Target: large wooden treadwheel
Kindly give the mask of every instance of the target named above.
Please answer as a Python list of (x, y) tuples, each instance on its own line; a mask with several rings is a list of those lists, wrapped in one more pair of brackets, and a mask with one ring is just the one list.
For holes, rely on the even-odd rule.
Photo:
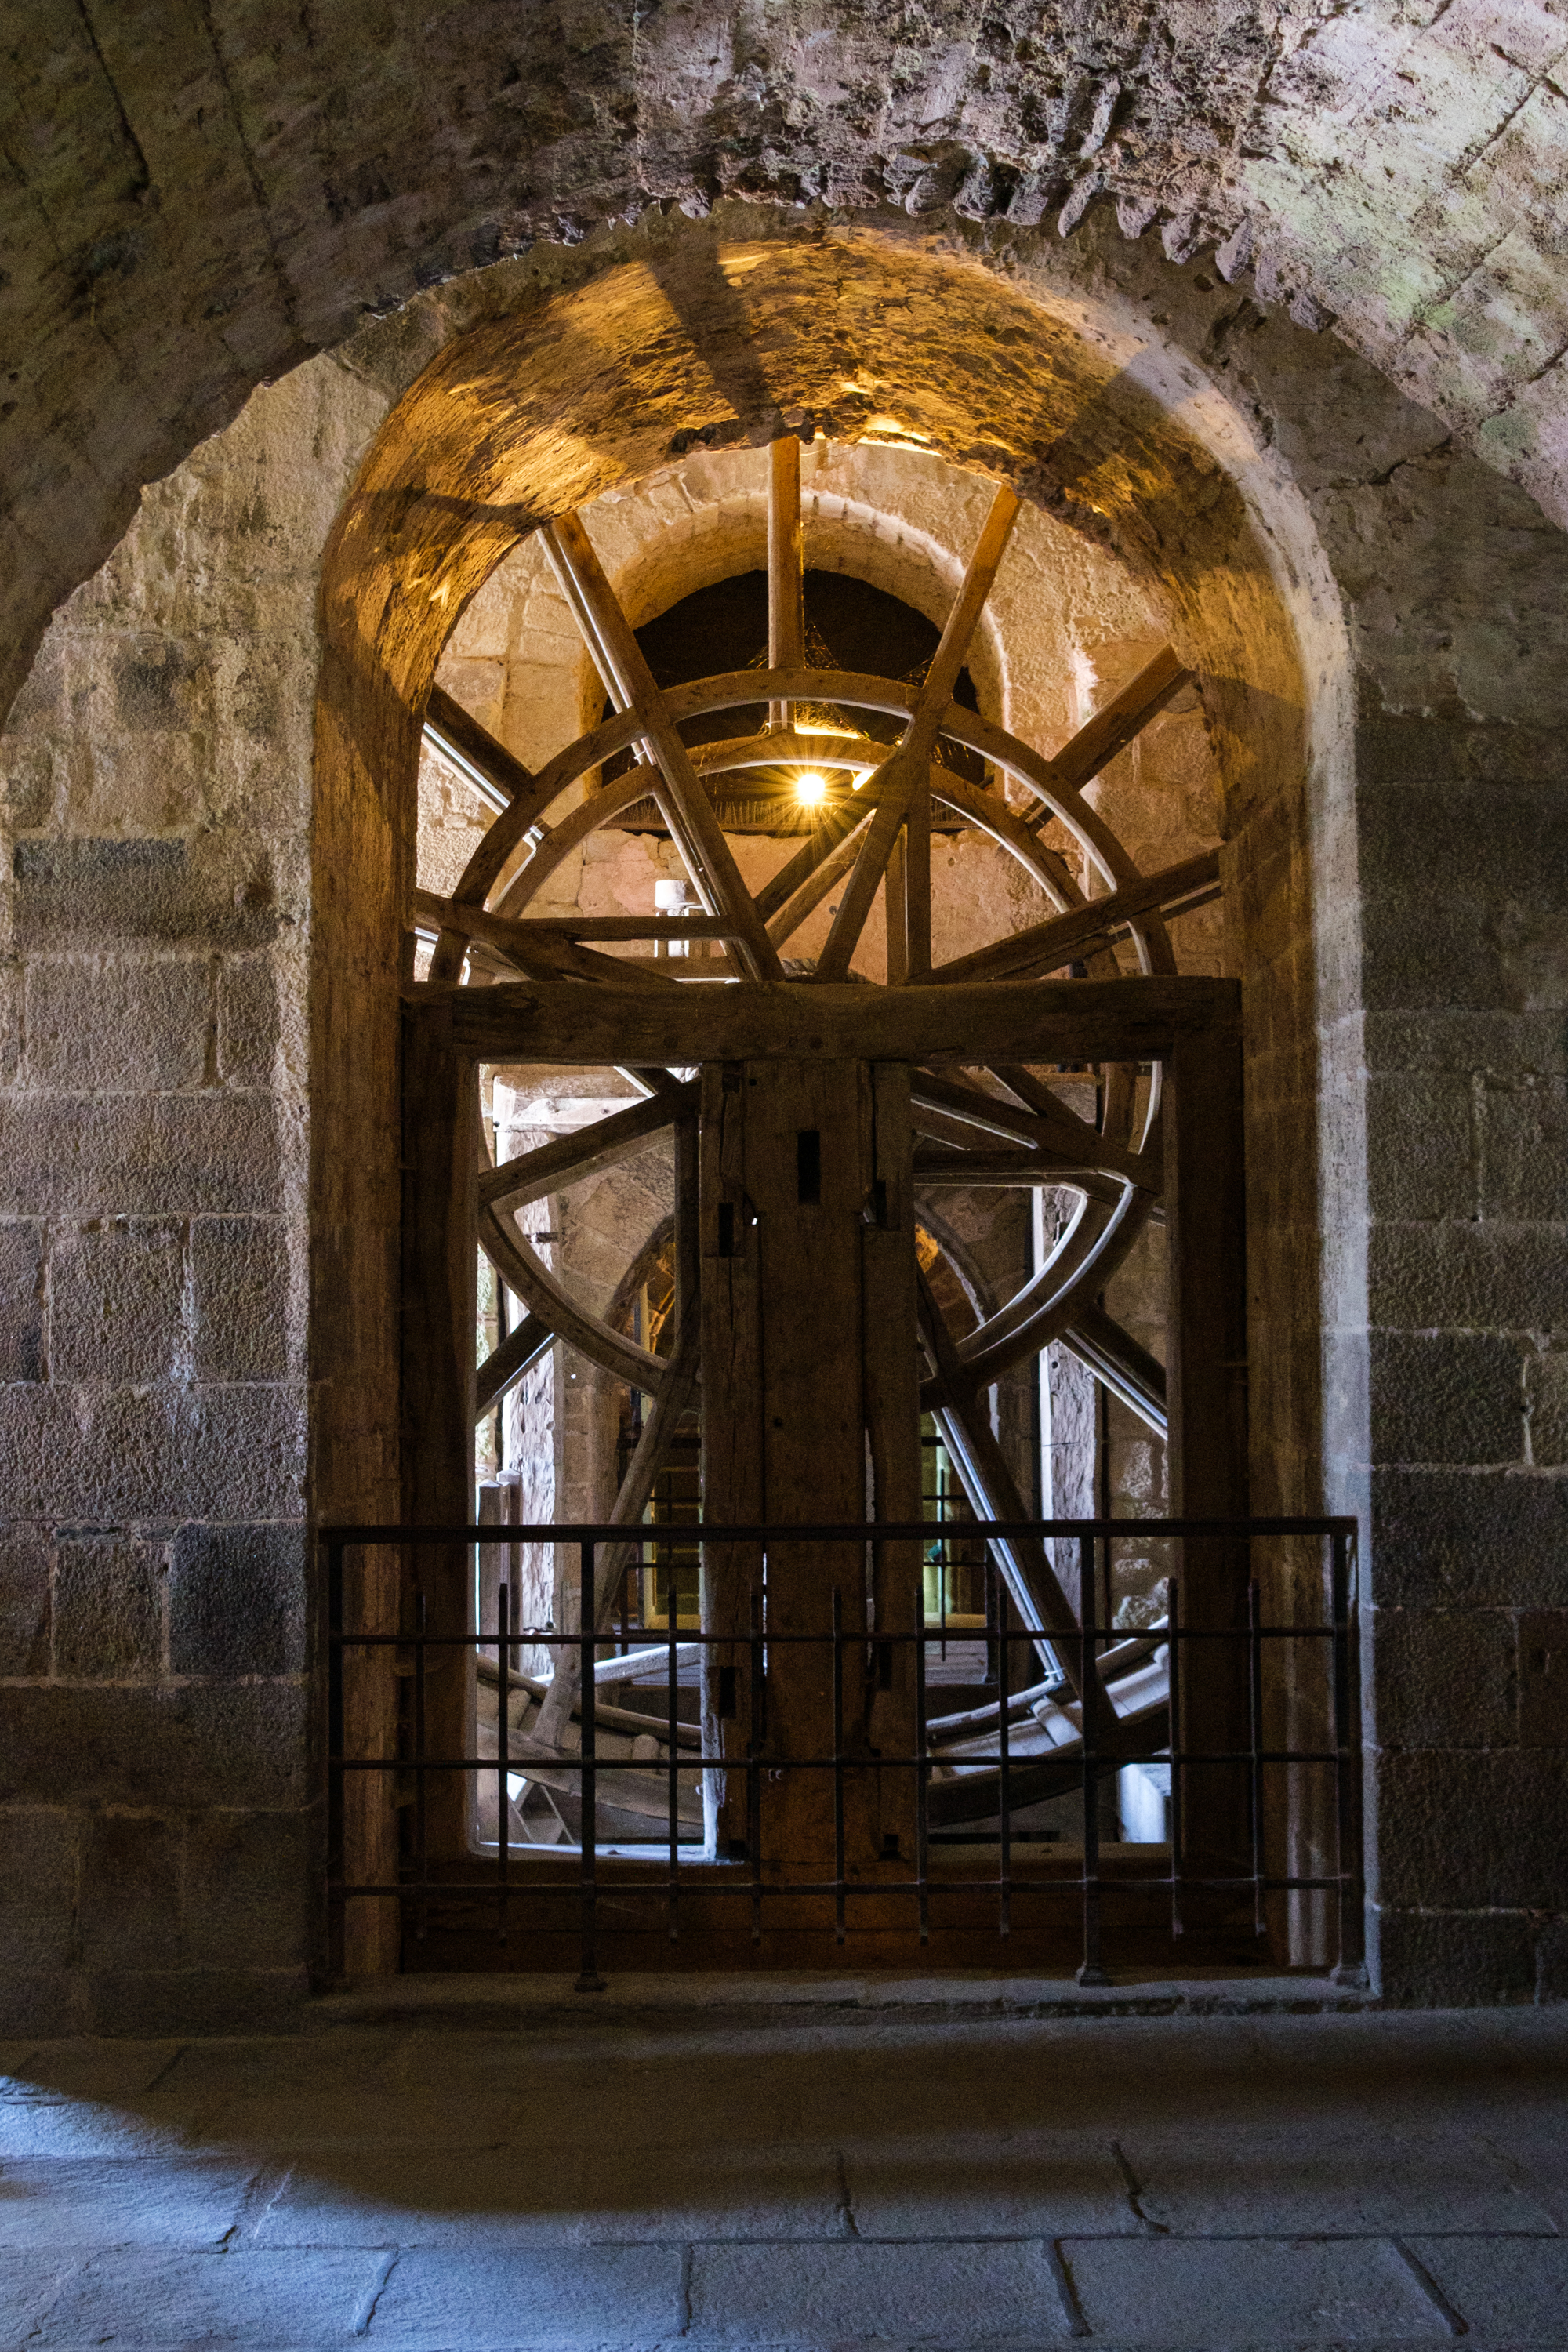
[[(613, 714), (533, 775), (438, 688), (424, 717), (426, 733), (504, 803), (450, 898), (419, 894), (416, 920), (436, 940), (422, 1001), (447, 1003), (469, 1058), (611, 1061), (638, 1082), (644, 1097), (594, 1127), (476, 1173), (469, 1229), (527, 1315), (478, 1371), (465, 1411), (483, 1414), (557, 1339), (655, 1400), (611, 1518), (637, 1525), (681, 1413), (703, 1391), (707, 1517), (730, 1519), (851, 1517), (868, 1440), (882, 1517), (918, 1517), (906, 1473), (921, 1409), (932, 1412), (978, 1514), (1003, 1520), (1028, 1516), (992, 1427), (985, 1392), (1004, 1374), (1060, 1340), (1155, 1429), (1167, 1428), (1165, 1373), (1095, 1302), (1148, 1223), (1165, 1214), (1170, 1142), (1162, 1111), (1162, 1043), (1142, 1049), (1136, 1017), (1097, 1060), (1097, 1117), (1081, 1117), (1041, 1073), (1062, 1059), (1051, 1025), (1077, 989), (1115, 1040), (1117, 996), (1176, 1002), (1176, 969), (1164, 919), (1217, 895), (1215, 852), (1147, 877), (1084, 796), (1084, 788), (1191, 679), (1168, 651), (1051, 758), (954, 701), (953, 691), (1019, 511), (1014, 493), (999, 487), (923, 684), (814, 668), (805, 664), (799, 442), (786, 438), (770, 453), (768, 665), (660, 691), (578, 516), (568, 513), (542, 533), (547, 555), (606, 690)], [(896, 1353), (907, 1331), (910, 1378), (867, 1374), (863, 1414), (844, 1444), (839, 1508), (815, 1480), (784, 1508), (740, 1439), (710, 1436), (733, 1399), (758, 1311), (742, 1273), (760, 1181), (726, 1122), (744, 1073), (757, 1135), (771, 1086), (776, 1134), (816, 1135), (832, 1119), (862, 1138), (846, 1163), (867, 1228), (902, 1234), (879, 1343)], [(521, 1232), (515, 1213), (673, 1129), (676, 1137), (678, 1286), (674, 1349), (658, 1358), (582, 1307)], [(952, 1335), (913, 1257), (913, 1194), (927, 1186), (1049, 1186), (1072, 1205), (1042, 1264), (1016, 1297), (962, 1339)], [(651, 797), (703, 910), (696, 919), (542, 916), (542, 887), (586, 836)], [(1019, 862), (1054, 911), (1010, 937), (932, 968), (931, 844), (933, 810), (981, 831)], [(713, 803), (714, 780), (784, 766), (833, 777), (805, 841), (764, 888), (747, 889)], [(1075, 1633), (1078, 1619), (1039, 1542), (1007, 1541), (996, 1556), (1021, 1622), (1044, 1642)], [(683, 722), (766, 700), (770, 723), (743, 739), (689, 746)], [(1026, 992), (1041, 1012), (1034, 1047), (998, 1052), (987, 999), (1016, 1008)], [(888, 924), (887, 982), (868, 986), (850, 968), (879, 892)], [(814, 726), (821, 709), (891, 715), (902, 730), (892, 745)], [(576, 1686), (563, 1671), (533, 1733), (544, 1751), (566, 1733)], [(802, 924), (837, 893), (827, 940), (813, 964), (787, 954)], [(954, 771), (950, 748), (975, 753), (1029, 798), (976, 785)], [(606, 1626), (626, 1559), (605, 1554), (592, 1606)], [(858, 1260), (861, 1318), (879, 1316), (869, 1244)], [(973, 1054), (953, 1044), (952, 1015), (962, 1007), (978, 1042)], [(600, 787), (595, 772), (629, 750), (632, 767)], [(834, 1095), (820, 1068), (860, 1071)], [(1087, 892), (1058, 845), (1064, 835), (1081, 860)], [(742, 1561), (728, 1608), (738, 1637)], [(1130, 942), (1137, 975), (1124, 974), (1117, 943)], [(813, 1744), (805, 1701), (798, 1737)], [(1057, 1656), (1073, 1681), (1070, 1643)]]

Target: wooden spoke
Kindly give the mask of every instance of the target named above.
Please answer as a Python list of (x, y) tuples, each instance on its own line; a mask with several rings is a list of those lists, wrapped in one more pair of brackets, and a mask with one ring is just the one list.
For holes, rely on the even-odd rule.
[(1083, 1307), (1061, 1334), (1061, 1342), (1115, 1395), (1161, 1437), (1168, 1434), (1165, 1370), (1105, 1310), (1090, 1306)]
[[(691, 1400), (697, 1382), (700, 1338), (700, 1318), (693, 1312), (684, 1318), (672, 1360), (659, 1367), (659, 1376), (652, 1387), (654, 1402), (606, 1523), (629, 1528), (640, 1526), (658, 1474), (666, 1464), (680, 1420)], [(581, 1690), (581, 1662), (575, 1650), (557, 1651), (555, 1669), (538, 1717), (525, 1744), (533, 1752), (560, 1755)], [(594, 1593), (582, 1595), (583, 1611), (597, 1633), (608, 1633), (625, 1574), (637, 1555), (637, 1543), (602, 1545), (596, 1554)]]
[[(940, 1401), (934, 1410), (943, 1438), (976, 1517), (1017, 1521), (1029, 1518), (985, 1410), (965, 1386), (952, 1343), (927, 1276), (918, 1271), (921, 1337), (931, 1364)], [(1077, 1696), (1081, 1696), (1080, 1662), (1077, 1654), (1079, 1620), (1057, 1579), (1040, 1538), (995, 1538), (992, 1546), (1006, 1585), (1028, 1631), (1058, 1638), (1057, 1659)]]
[(960, 1150), (933, 1145), (915, 1149), (912, 1164), (914, 1180), (922, 1187), (982, 1187), (987, 1189), (1037, 1188), (1043, 1185), (1061, 1185), (1081, 1189), (1089, 1198), (1113, 1206), (1121, 1200), (1123, 1188), (1068, 1155), (1026, 1150)]
[(479, 1189), (480, 1206), (514, 1212), (564, 1186), (578, 1181), (646, 1149), (648, 1141), (696, 1108), (699, 1087), (695, 1080), (664, 1093), (656, 1093), (584, 1129), (567, 1134), (481, 1173)]
[(465, 908), (421, 891), (416, 893), (416, 913), (443, 925), (442, 939), (454, 938), (463, 944), (474, 938), (501, 950), (510, 962), (530, 977), (546, 978), (569, 977), (593, 981), (661, 986), (675, 984), (662, 966), (651, 961), (605, 956), (580, 947), (555, 927), (516, 921), (479, 908)]
[(424, 736), (444, 758), (471, 775), (488, 798), (504, 806), (531, 797), (538, 784), (533, 773), (438, 684), (431, 687), (424, 724)]
[(1054, 971), (1134, 925), (1138, 917), (1163, 910), (1184, 911), (1207, 903), (1218, 894), (1218, 850), (1203, 852), (1155, 875), (1122, 884), (1106, 897), (1093, 900), (938, 968), (931, 976), (935, 985), (978, 981), (1015, 981)]
[(978, 1089), (921, 1070), (916, 1073), (913, 1091), (917, 1118), (927, 1108), (948, 1114), (992, 1134), (1014, 1138), (1088, 1169), (1107, 1171), (1152, 1194), (1158, 1193), (1163, 1180), (1161, 1164), (1121, 1150), (1064, 1104), (1050, 1097), (1047, 1107), (1026, 1112)]
[[(1110, 762), (1194, 677), (1168, 646), (1102, 711), (1096, 713), (1047, 764), (1060, 783), (1079, 792)], [(1049, 813), (1042, 811), (1034, 821), (1044, 824)]]
[(480, 1365), (476, 1377), (476, 1420), (482, 1420), (495, 1405), (554, 1344), (556, 1335), (550, 1326), (530, 1313)]
[(785, 908), (793, 894), (816, 872), (821, 864), (869, 818), (870, 810), (853, 801), (827, 812), (803, 846), (757, 895), (755, 902), (763, 919), (769, 922)]
[[(768, 510), (768, 556), (769, 667), (775, 670), (803, 666), (805, 657), (804, 549), (800, 493), (801, 443), (792, 434), (771, 444)], [(789, 728), (791, 714), (787, 699), (770, 703), (770, 725), (779, 731)]]
[(657, 1391), (663, 1369), (659, 1360), (578, 1307), (512, 1223), (491, 1208), (479, 1213), (479, 1244), (510, 1289), (563, 1340), (630, 1386), (651, 1392)]
[(937, 736), (1020, 508), (1013, 491), (1002, 485), (998, 490), (903, 737), (877, 773), (879, 805), (818, 964), (821, 980), (844, 980), (898, 834), (920, 795), (929, 795), (929, 768)]
[(777, 954), (744, 887), (715, 814), (627, 620), (613, 593), (580, 518), (570, 512), (544, 532), (544, 541), (559, 575), (572, 580), (619, 685), (657, 761), (663, 785), (655, 793), (672, 835), (712, 913), (721, 915), (731, 927), (737, 957), (753, 979), (782, 978)]
[(841, 837), (768, 925), (770, 936), (777, 946), (782, 946), (803, 924), (854, 866), (860, 839), (872, 812), (867, 811), (864, 818)]

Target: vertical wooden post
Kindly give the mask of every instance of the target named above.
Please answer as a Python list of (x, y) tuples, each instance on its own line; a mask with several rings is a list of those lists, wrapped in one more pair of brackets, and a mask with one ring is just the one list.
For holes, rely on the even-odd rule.
[[(910, 1076), (907, 1066), (878, 1065), (871, 1069), (871, 1190), (860, 1237), (865, 1412), (871, 1466), (873, 1514), (879, 1519), (918, 1521), (921, 1516), (917, 1287)], [(909, 1757), (917, 1752), (917, 1659), (905, 1641), (874, 1655), (868, 1714), (870, 1753)], [(921, 1590), (921, 1546), (918, 1540), (881, 1543), (873, 1555), (872, 1629), (903, 1635), (913, 1626)], [(900, 1769), (876, 1775), (879, 1794), (872, 1826), (876, 1853), (885, 1854), (893, 1841), (906, 1868), (915, 1853), (916, 1775)]]
[[(804, 546), (800, 499), (801, 443), (789, 434), (771, 444), (768, 519), (769, 661), (773, 668), (800, 667), (804, 662)], [(792, 713), (787, 702), (770, 704), (770, 724), (775, 730), (790, 727)]]
[[(451, 1045), (448, 1007), (405, 1007), (403, 1035), (403, 1323), (401, 1343), (401, 1422), (404, 1518), (410, 1526), (468, 1524), (475, 1508), (474, 1436), (477, 1311), (478, 1068)], [(426, 1747), (432, 1756), (472, 1754), (473, 1678), (466, 1652), (427, 1654)], [(423, 1547), (409, 1558), (408, 1573), (424, 1589), (430, 1631), (459, 1633), (472, 1626), (472, 1566), (468, 1546)], [(428, 1782), (427, 1832), (431, 1855), (455, 1859), (467, 1846), (468, 1776), (455, 1772), (434, 1775)]]
[[(1169, 1267), (1167, 1364), (1171, 1510), (1177, 1517), (1240, 1517), (1247, 1510), (1247, 1321), (1242, 1047), (1238, 1022), (1183, 1035), (1166, 1064), (1163, 1104)], [(1200, 1751), (1245, 1751), (1248, 1744), (1247, 1648), (1238, 1642), (1193, 1642), (1179, 1661), (1184, 1747)], [(1180, 1563), (1182, 1625), (1194, 1630), (1246, 1629), (1247, 1555), (1242, 1541), (1187, 1539)], [(1246, 1766), (1189, 1768), (1184, 1779), (1184, 1810), (1194, 1867), (1200, 1854), (1228, 1869), (1246, 1851)]]
[[(754, 1524), (763, 1517), (759, 1254), (753, 1212), (745, 1189), (745, 1068), (740, 1064), (710, 1064), (702, 1066), (699, 1152), (702, 1377), (702, 1517), (717, 1524)], [(742, 1759), (751, 1726), (749, 1629), (752, 1594), (761, 1587), (761, 1554), (755, 1546), (706, 1545), (702, 1554), (700, 1616), (703, 1633), (732, 1638), (733, 1645), (703, 1650), (702, 1727), (704, 1753)], [(704, 1781), (707, 1841), (722, 1859), (747, 1837), (744, 1774), (709, 1769)], [(678, 1212), (678, 1281), (681, 1222)]]

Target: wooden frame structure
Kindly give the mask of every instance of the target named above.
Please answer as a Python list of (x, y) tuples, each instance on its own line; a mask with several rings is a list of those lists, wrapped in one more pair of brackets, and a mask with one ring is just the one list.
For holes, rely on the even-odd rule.
[[(1000, 488), (921, 686), (804, 667), (798, 441), (779, 441), (771, 457), (769, 666), (660, 692), (577, 515), (545, 527), (545, 551), (607, 691), (614, 714), (533, 776), (438, 688), (426, 726), (482, 782), (498, 814), (449, 898), (418, 895), (415, 920), (435, 939), (427, 981), (405, 985), (404, 1515), (410, 1525), (460, 1525), (471, 1517), (473, 1423), (558, 1339), (655, 1400), (609, 1520), (637, 1526), (680, 1414), (703, 1394), (704, 1517), (721, 1523), (851, 1521), (867, 1515), (866, 1451), (879, 1519), (919, 1517), (918, 1414), (932, 1412), (980, 1518), (1016, 1523), (1029, 1517), (992, 1427), (985, 1394), (1000, 1376), (1059, 1339), (1170, 1441), (1173, 1510), (1234, 1519), (1247, 1510), (1240, 1012), (1237, 983), (1178, 975), (1165, 919), (1217, 894), (1215, 853), (1142, 876), (1082, 789), (1191, 678), (1168, 651), (1050, 760), (952, 699), (1019, 509)], [(677, 1297), (674, 1350), (658, 1359), (581, 1307), (519, 1230), (514, 1211), (668, 1132), (675, 1138)], [(1020, 1295), (961, 1340), (950, 1335), (914, 1255), (916, 1192), (946, 1186), (1061, 1186), (1079, 1204), (1066, 1234)], [(593, 830), (651, 796), (700, 898), (698, 919), (547, 917), (530, 911), (546, 880)], [(930, 850), (933, 803), (977, 826), (1020, 863), (1055, 909), (1046, 919), (970, 955), (932, 967)], [(499, 1168), (480, 1163), (478, 1066), (515, 1061), (616, 1066), (642, 1089), (627, 1108)], [(847, 779), (766, 887), (748, 892), (705, 787), (716, 774), (794, 761)], [(802, 1549), (770, 1555), (769, 1623), (816, 1631), (828, 1601), (904, 1625), (919, 1548), (889, 1548), (866, 1591), (860, 1547)], [(1151, 1218), (1167, 1226), (1172, 1309), (1164, 1373), (1096, 1302)], [(737, 1643), (731, 1657), (709, 1649), (704, 1746), (722, 1744), (720, 1675), (742, 1675), (757, 1560), (708, 1547), (703, 1617)], [(1040, 1541), (1013, 1538), (995, 1554), (1021, 1622), (1068, 1659), (1079, 1622)], [(526, 1311), (487, 1363), (473, 1366), (474, 1269), (480, 1248)], [(1188, 1562), (1186, 1623), (1234, 1628), (1243, 1591), (1220, 1546)], [(910, 1691), (853, 1691), (847, 1704), (869, 1762), (883, 1737), (908, 1745)], [(689, 749), (683, 719), (765, 699), (770, 721), (761, 735)], [(1025, 811), (943, 765), (943, 741), (969, 747), (1034, 797)], [(563, 1664), (532, 1733), (546, 1758), (569, 1733), (578, 1679)], [(850, 966), (879, 892), (887, 916), (888, 984), (868, 987)], [(1201, 1664), (1183, 1696), (1222, 1738), (1239, 1696)], [(896, 744), (814, 728), (821, 706), (894, 713)], [(469, 1752), (472, 1692), (455, 1674), (431, 1695), (455, 1752)], [(1099, 1070), (1099, 1121), (1078, 1117), (1042, 1072), (1091, 1063)], [(824, 1693), (803, 1685), (784, 1700), (801, 1754), (822, 1745)], [(837, 890), (826, 945), (810, 970), (784, 961), (800, 925)], [(582, 1608), (606, 1629), (626, 1560), (608, 1546)], [(864, 1853), (897, 1851), (899, 1803), (868, 1799)], [(438, 1606), (463, 1614), (468, 1563), (457, 1547), (437, 1570)], [(468, 1835), (454, 1780), (431, 1827), (436, 1847), (457, 1854)], [(714, 1775), (709, 1829), (719, 1853), (737, 1835), (732, 1800)], [(805, 1784), (786, 1839), (808, 1852), (826, 1835)], [(602, 790), (584, 786), (607, 757), (632, 747), (635, 765)], [(1056, 838), (1073, 843), (1097, 893), (1087, 897)]]

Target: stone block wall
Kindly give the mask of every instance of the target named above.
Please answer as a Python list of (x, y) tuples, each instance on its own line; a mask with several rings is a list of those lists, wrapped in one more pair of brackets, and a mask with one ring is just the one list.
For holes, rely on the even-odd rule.
[(335, 362), (320, 362), (255, 398), (242, 421), (146, 497), (115, 558), (64, 606), (0, 740), (6, 820), (4, 1063), (0, 1063), (0, 1937), (6, 2032), (250, 2030), (292, 2011), (312, 1963), (319, 1809), (313, 1778), (315, 1650), (306, 1505), (308, 1094), (305, 1047), (316, 561), (374, 404)]

